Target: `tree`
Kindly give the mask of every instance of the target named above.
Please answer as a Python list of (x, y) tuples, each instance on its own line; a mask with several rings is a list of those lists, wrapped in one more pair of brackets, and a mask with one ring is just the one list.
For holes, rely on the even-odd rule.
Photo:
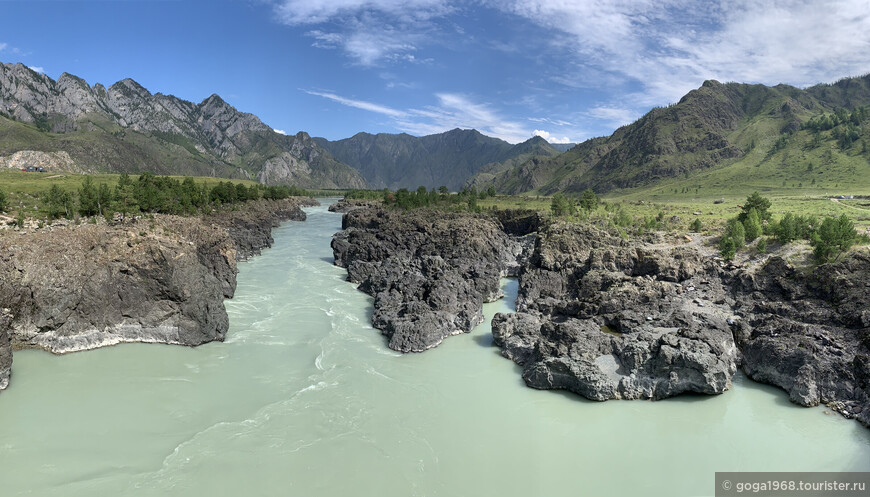
[(703, 228), (703, 224), (699, 218), (695, 218), (693, 222), (690, 225), (690, 227), (691, 231), (696, 233), (701, 232)]
[(762, 226), (759, 218), (758, 213), (755, 209), (750, 209), (743, 223), (746, 241), (749, 242), (753, 241), (762, 235)]
[(449, 192), (447, 187), (444, 185), (443, 185), (439, 187), (438, 190), (441, 195), (445, 195)]
[(742, 223), (736, 218), (732, 218), (727, 221), (725, 234), (724, 237), (732, 239), (736, 248), (739, 249), (745, 245), (746, 237), (745, 229)]
[(97, 190), (97, 203), (98, 211), (101, 216), (105, 216), (110, 214), (111, 207), (112, 195), (108, 185), (105, 183), (101, 183)]
[(49, 220), (51, 220), (59, 218), (67, 212), (66, 210), (67, 198), (70, 195), (62, 189), (57, 184), (53, 184), (47, 193), (45, 202)]
[(1, 191), (0, 192), (0, 212), (5, 212), (8, 208), (8, 201), (5, 193)]
[(587, 188), (581, 195), (579, 202), (581, 208), (588, 211), (594, 210), (598, 206), (600, 201), (598, 197), (595, 193), (591, 188)]
[(742, 208), (742, 212), (738, 216), (739, 221), (743, 222), (746, 218), (750, 210), (754, 209), (756, 210), (760, 221), (769, 220), (771, 219), (771, 215), (769, 211), (771, 204), (770, 200), (762, 196), (756, 191), (749, 196)]
[(86, 174), (82, 186), (79, 190), (79, 213), (83, 216), (92, 216), (100, 213), (100, 209), (97, 188), (94, 186), (92, 177)]
[(732, 237), (723, 236), (720, 240), (718, 248), (723, 259), (728, 260), (732, 260), (736, 254), (737, 248)]
[(570, 215), (574, 213), (574, 207), (573, 202), (561, 193), (557, 193), (552, 197), (551, 204), (551, 210), (553, 214), (557, 216)]
[(487, 188), (486, 193), (488, 197), (492, 197), (496, 196), (497, 193), (495, 187), (492, 185), (491, 185)]
[(844, 213), (838, 218), (826, 217), (813, 235), (811, 242), (814, 247), (813, 255), (819, 263), (824, 263), (836, 259), (854, 245), (857, 240), (858, 236), (853, 223)]

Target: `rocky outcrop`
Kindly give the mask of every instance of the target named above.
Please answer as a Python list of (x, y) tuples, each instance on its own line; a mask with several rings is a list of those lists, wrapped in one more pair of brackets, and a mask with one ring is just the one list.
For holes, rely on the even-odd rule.
[(343, 198), (329, 206), (328, 209), (331, 212), (346, 213), (355, 209), (369, 207), (375, 207), (381, 203), (373, 200), (355, 199), (351, 199)]
[(407, 211), (371, 207), (351, 210), (343, 217), (343, 231), (334, 236), (332, 244), (336, 265), (347, 268), (349, 281), (359, 283), (359, 289), (374, 297), (373, 325), (389, 337), (389, 347), (400, 352), (420, 352), (436, 346), (447, 336), (468, 332), (483, 320), (482, 303), (498, 299), (502, 294), (499, 285), (500, 277), (517, 270), (517, 258), (522, 250), (521, 244), (504, 233), (497, 222), (490, 217), (423, 209)]
[(28, 233), (8, 231), (0, 238), (0, 299), (11, 311), (10, 336), (13, 348), (40, 348), (56, 353), (79, 351), (125, 342), (151, 342), (192, 345), (223, 339), (228, 327), (228, 319), (223, 303), (224, 298), (232, 297), (236, 286), (236, 262), (239, 254), (252, 255), (273, 242), (266, 232), (281, 219), (305, 219), (297, 199), (250, 202), (236, 211), (221, 212), (208, 217), (183, 217), (158, 215), (151, 219), (141, 218), (117, 225), (104, 224), (58, 225)]
[(5, 389), (8, 385), (11, 373), (12, 359), (12, 352), (11, 345), (8, 334), (8, 328), (9, 318), (5, 309), (0, 312), (0, 390)]
[(737, 334), (738, 343), (743, 355), (742, 369), (754, 380), (779, 386), (787, 392), (793, 402), (805, 406), (824, 404), (848, 417), (855, 417), (865, 425), (870, 426), (870, 311), (867, 304), (870, 291), (870, 255), (864, 252), (855, 252), (841, 262), (820, 266), (809, 271), (799, 271), (781, 257), (774, 257), (756, 271), (742, 271), (733, 276), (732, 285), (737, 311), (742, 317)]
[(29, 150), (22, 150), (8, 156), (0, 156), (0, 169), (4, 168), (21, 169), (31, 166), (40, 167), (47, 171), (55, 171), (79, 173), (91, 172), (79, 167), (67, 152), (45, 152)]
[(291, 201), (272, 202), (263, 200), (247, 203), (243, 209), (232, 211), (221, 211), (211, 215), (207, 220), (221, 226), (227, 231), (235, 246), (237, 260), (245, 260), (253, 256), (260, 255), (262, 249), (270, 247), (274, 241), (271, 234), (273, 228), (286, 221), (303, 221), (307, 218), (305, 212), (299, 207), (319, 205), (313, 198), (299, 198)]
[(727, 297), (715, 266), (704, 262), (695, 248), (683, 247), (678, 243), (641, 243), (630, 242), (589, 225), (572, 225), (557, 223), (542, 229), (529, 263), (521, 271), (516, 314), (497, 315), (493, 321), (493, 339), (506, 356), (523, 366), (523, 377), (528, 386), (544, 389), (566, 389), (593, 400), (624, 399), (660, 399), (686, 392), (714, 394), (728, 390), (737, 367), (738, 354), (728, 322), (731, 316)]
[[(784, 388), (794, 403), (806, 406), (825, 405), (870, 427), (870, 254), (857, 251), (838, 263), (799, 269), (777, 255), (742, 267), (724, 265), (710, 248), (690, 238), (659, 234), (627, 239), (596, 226), (554, 222), (530, 212), (501, 212), (492, 217), (422, 210), (393, 212), (370, 206), (354, 209), (344, 216), (344, 230), (332, 239), (336, 264), (348, 268), (348, 278), (376, 298), (373, 323), (390, 337), (390, 347), (402, 351), (420, 351), (438, 344), (447, 335), (467, 330), (479, 321), (479, 304), (497, 296), (497, 276), (519, 270), (517, 313), (496, 315), (492, 323), (494, 341), (504, 356), (521, 365), (524, 382), (533, 388), (570, 390), (592, 400), (625, 399), (661, 399), (687, 392), (717, 395), (729, 389), (738, 366), (752, 379)], [(521, 241), (534, 240), (534, 248), (523, 250)]]

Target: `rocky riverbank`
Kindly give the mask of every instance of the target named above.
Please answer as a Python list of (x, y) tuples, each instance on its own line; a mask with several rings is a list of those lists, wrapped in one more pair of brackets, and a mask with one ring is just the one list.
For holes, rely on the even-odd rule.
[(660, 399), (688, 392), (719, 395), (729, 389), (738, 366), (753, 379), (782, 387), (794, 402), (806, 406), (823, 404), (870, 427), (870, 310), (870, 255), (858, 251), (839, 263), (800, 270), (776, 255), (744, 267), (724, 266), (700, 240), (672, 235), (648, 235), (643, 239), (627, 239), (600, 227), (546, 221), (533, 215), (502, 214), (500, 218), (422, 210), (391, 211), (372, 206), (351, 211), (344, 218), (344, 230), (332, 239), (336, 264), (348, 268), (348, 278), (376, 298), (373, 324), (390, 337), (390, 347), (404, 352), (425, 350), (438, 344), (445, 336), (468, 330), (480, 321), (480, 304), (497, 296), (497, 277), (517, 272), (520, 279), (516, 313), (495, 316), (492, 333), (504, 356), (522, 365), (524, 381), (533, 388), (569, 390), (594, 400), (623, 399)]
[(349, 281), (359, 284), (359, 289), (374, 297), (373, 325), (389, 337), (389, 348), (404, 352), (420, 352), (436, 346), (447, 336), (468, 332), (483, 320), (482, 304), (502, 297), (499, 281), (502, 276), (517, 273), (517, 260), (523, 249), (522, 244), (505, 233), (496, 220), (486, 216), (461, 214), (421, 209), (409, 211), (388, 210), (376, 206), (351, 210), (343, 216), (343, 231), (335, 235), (332, 244), (336, 265), (347, 268)]
[(223, 339), (228, 327), (228, 318), (222, 301), (233, 296), (236, 285), (236, 262), (256, 254), (273, 243), (270, 230), (281, 221), (306, 219), (300, 206), (311, 205), (312, 199), (293, 199), (249, 202), (232, 211), (228, 210), (201, 217), (184, 217), (161, 215), (115, 224), (60, 224), (28, 232), (7, 230), (0, 238), (0, 301), (8, 318), (8, 327), (0, 326), (0, 381), (12, 353), (4, 344), (5, 334), (12, 348), (40, 348), (56, 353), (74, 352), (125, 342), (156, 342), (191, 346)]

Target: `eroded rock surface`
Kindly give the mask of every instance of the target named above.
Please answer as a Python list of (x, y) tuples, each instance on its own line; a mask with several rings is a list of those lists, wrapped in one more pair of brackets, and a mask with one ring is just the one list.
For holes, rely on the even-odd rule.
[(807, 271), (799, 271), (782, 258), (774, 257), (756, 272), (741, 272), (734, 277), (732, 289), (736, 300), (736, 309), (743, 317), (738, 328), (737, 339), (743, 355), (743, 369), (754, 380), (779, 386), (787, 392), (793, 402), (805, 406), (825, 404), (848, 417), (855, 417), (865, 425), (870, 426), (870, 305), (870, 256), (865, 252), (855, 252), (841, 262), (820, 266)]
[(482, 304), (502, 297), (499, 283), (500, 277), (518, 270), (517, 259), (522, 251), (522, 244), (502, 231), (497, 221), (485, 216), (442, 212), (423, 209), (410, 211), (388, 210), (378, 207), (353, 209), (343, 217), (343, 231), (334, 236), (332, 246), (336, 264), (347, 268), (349, 281), (361, 284), (358, 288), (374, 297), (373, 325), (389, 337), (389, 348), (404, 352), (420, 352), (438, 345), (446, 336), (468, 332), (483, 320)]
[(545, 389), (567, 389), (594, 400), (623, 399), (660, 399), (686, 392), (717, 394), (728, 389), (737, 367), (738, 353), (727, 321), (730, 315), (726, 296), (715, 266), (704, 263), (697, 249), (668, 244), (640, 244), (627, 241), (591, 226), (556, 223), (542, 230), (528, 265), (521, 270), (517, 314), (497, 315), (493, 322), (493, 336), (505, 355), (524, 367), (523, 377), (528, 386)]
[(195, 345), (224, 338), (229, 322), (222, 300), (233, 296), (236, 284), (236, 262), (239, 255), (249, 256), (272, 244), (268, 231), (281, 219), (305, 219), (298, 198), (281, 201), (262, 201), (249, 203), (239, 209), (204, 217), (184, 217), (157, 215), (152, 219), (143, 218), (115, 225), (91, 224), (56, 226), (27, 233), (8, 231), (0, 238), (0, 299), (11, 312), (9, 335), (14, 348), (40, 348), (56, 353), (71, 352), (131, 341)]

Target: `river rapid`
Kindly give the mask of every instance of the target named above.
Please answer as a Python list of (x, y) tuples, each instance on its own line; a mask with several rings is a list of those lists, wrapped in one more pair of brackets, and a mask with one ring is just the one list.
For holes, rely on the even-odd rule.
[(658, 402), (630, 401), (590, 402), (572, 394), (526, 388), (516, 366), (493, 347), (488, 322), (494, 313), (512, 311), (517, 282), (505, 280), (506, 299), (485, 306), (486, 323), (425, 353), (402, 355), (387, 349), (385, 337), (370, 326), (371, 299), (345, 280), (345, 270), (332, 265), (331, 235), (340, 229), (342, 215), (328, 212), (324, 206), (307, 209), (308, 221), (287, 223), (274, 230), (275, 246), (239, 266), (237, 296), (226, 303), (231, 322), (226, 341), (193, 348), (147, 344), (128, 344), (58, 357), (37, 350), (15, 352), (11, 386), (0, 394), (0, 495), (11, 496), (450, 496), (646, 495), (677, 496), (712, 495), (715, 471), (870, 471), (870, 430), (821, 408), (802, 408), (791, 404), (783, 391), (754, 383), (738, 373), (732, 390), (718, 396), (682, 396)]

